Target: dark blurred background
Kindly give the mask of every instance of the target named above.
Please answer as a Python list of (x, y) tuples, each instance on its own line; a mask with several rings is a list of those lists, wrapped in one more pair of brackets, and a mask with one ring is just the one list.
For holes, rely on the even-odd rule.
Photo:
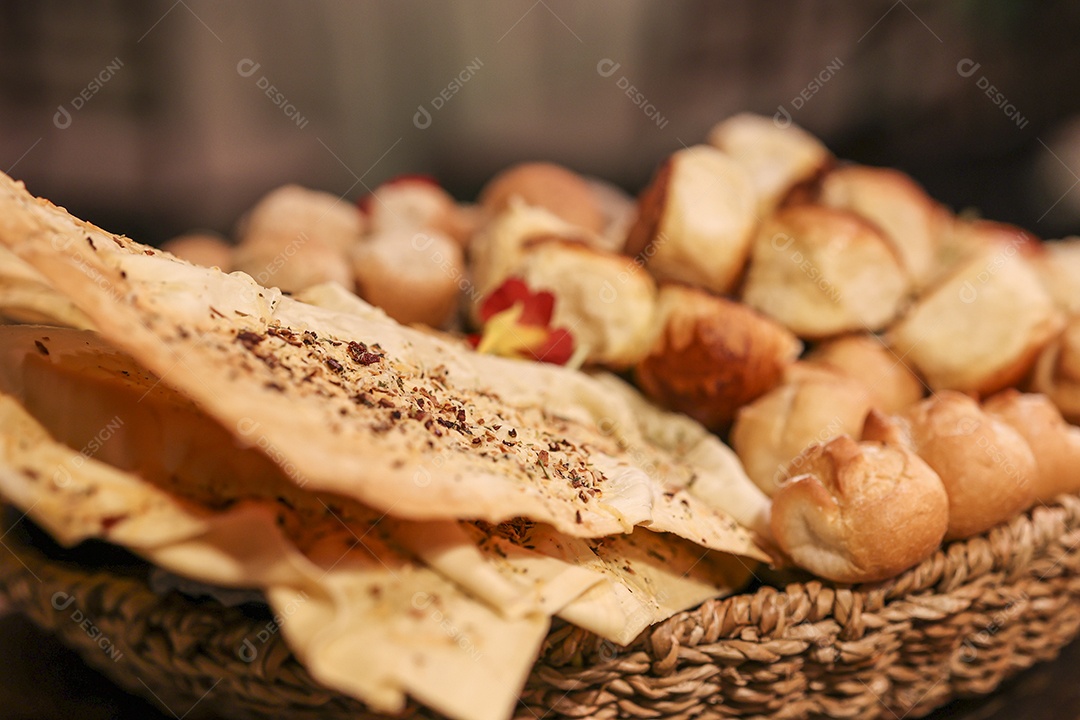
[(661, 158), (685, 144), (700, 142), (714, 122), (744, 109), (791, 119), (818, 135), (843, 158), (906, 169), (951, 207), (978, 206), (986, 216), (1023, 224), (1046, 238), (1080, 231), (1080, 92), (1080, 4), (1069, 2), (883, 0), (864, 2), (677, 2), (533, 0), (502, 2), (407, 0), (403, 2), (144, 0), (34, 1), (0, 3), (0, 168), (79, 215), (142, 240), (158, 242), (194, 226), (229, 232), (238, 216), (262, 193), (284, 182), (298, 182), (353, 198), (399, 172), (431, 172), (461, 199), (470, 199), (493, 172), (518, 159), (551, 159), (608, 179), (636, 193)]

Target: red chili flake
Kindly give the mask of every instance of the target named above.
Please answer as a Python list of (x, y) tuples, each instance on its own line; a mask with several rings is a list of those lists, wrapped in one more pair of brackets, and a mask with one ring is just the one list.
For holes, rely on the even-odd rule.
[(546, 466), (549, 458), (547, 450), (543, 450), (538, 453), (538, 460), (539, 464)]
[(398, 410), (393, 410), (391, 413), (391, 418), (395, 420), (400, 420), (402, 417), (402, 413)]
[(582, 520), (582, 516), (580, 510), (575, 510), (575, 520), (577, 524), (581, 524), (583, 522)]
[(382, 356), (369, 350), (366, 344), (353, 341), (349, 341), (347, 348), (348, 353), (353, 360), (359, 364), (366, 366), (376, 363), (383, 358)]
[(244, 345), (249, 351), (253, 349), (264, 340), (264, 337), (256, 333), (248, 331), (241, 331), (237, 336), (237, 341)]
[(508, 435), (512, 438), (516, 438), (517, 437), (517, 433), (516, 429), (512, 428), (511, 427), (508, 431)]
[(466, 421), (466, 414), (464, 409), (458, 409), (456, 416), (458, 422), (463, 423)]
[(496, 424), (492, 426), (492, 429), (496, 431), (500, 430), (502, 426), (501, 424)]
[(340, 362), (333, 358), (327, 358), (326, 363), (329, 368), (335, 372), (340, 373), (343, 371), (343, 367)]
[(394, 408), (395, 406), (393, 402), (387, 398), (383, 397), (378, 400), (378, 406), (385, 408)]

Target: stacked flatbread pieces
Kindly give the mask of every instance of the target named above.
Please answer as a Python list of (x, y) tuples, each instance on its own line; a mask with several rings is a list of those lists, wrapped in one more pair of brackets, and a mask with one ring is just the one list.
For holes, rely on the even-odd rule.
[(452, 718), (507, 718), (555, 616), (625, 645), (651, 624), (744, 585), (755, 562), (766, 559), (755, 534), (765, 529), (768, 504), (722, 443), (688, 418), (658, 411), (617, 378), (480, 355), (458, 340), (400, 326), (377, 309), (330, 285), (292, 297), (258, 286), (248, 275), (197, 267), (74, 218), (0, 174), (0, 313), (45, 324), (0, 326), (0, 494), (65, 545), (96, 537), (128, 548), (164, 570), (210, 585), (260, 590), (278, 616), (286, 642), (316, 680), (384, 712), (400, 711), (409, 696)]

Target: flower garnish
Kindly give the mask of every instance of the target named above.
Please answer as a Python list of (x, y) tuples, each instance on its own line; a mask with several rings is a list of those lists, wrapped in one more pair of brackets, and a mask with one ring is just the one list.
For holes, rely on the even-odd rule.
[(567, 329), (551, 327), (556, 296), (547, 291), (532, 292), (521, 278), (511, 277), (492, 292), (482, 303), (479, 314), (483, 325), (482, 335), (470, 337), (478, 352), (565, 365), (576, 358), (573, 336)]

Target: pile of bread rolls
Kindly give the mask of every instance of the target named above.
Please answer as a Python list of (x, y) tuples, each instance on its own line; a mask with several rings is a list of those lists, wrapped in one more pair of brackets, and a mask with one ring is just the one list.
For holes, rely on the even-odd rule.
[(385, 183), (355, 206), (328, 194), (287, 186), (268, 194), (240, 221), (235, 246), (207, 236), (184, 236), (166, 248), (194, 262), (245, 271), (261, 282), (294, 292), (328, 281), (345, 286), (400, 321), (455, 331), (481, 331), (479, 309), (486, 297), (512, 277), (556, 297), (552, 325), (570, 330), (583, 363), (624, 373), (655, 403), (693, 417), (731, 442), (748, 475), (772, 498), (771, 540), (792, 562), (823, 578), (850, 583), (885, 580), (929, 557), (944, 541), (976, 535), (1060, 494), (1080, 491), (1080, 396), (1080, 238), (1045, 243), (1020, 228), (952, 214), (901, 171), (838, 162), (818, 140), (792, 124), (782, 128), (767, 118), (743, 114), (722, 122), (709, 133), (707, 143), (679, 150), (664, 161), (636, 201), (616, 187), (550, 163), (521, 163), (493, 177), (473, 205), (459, 203), (430, 180), (409, 176)]

